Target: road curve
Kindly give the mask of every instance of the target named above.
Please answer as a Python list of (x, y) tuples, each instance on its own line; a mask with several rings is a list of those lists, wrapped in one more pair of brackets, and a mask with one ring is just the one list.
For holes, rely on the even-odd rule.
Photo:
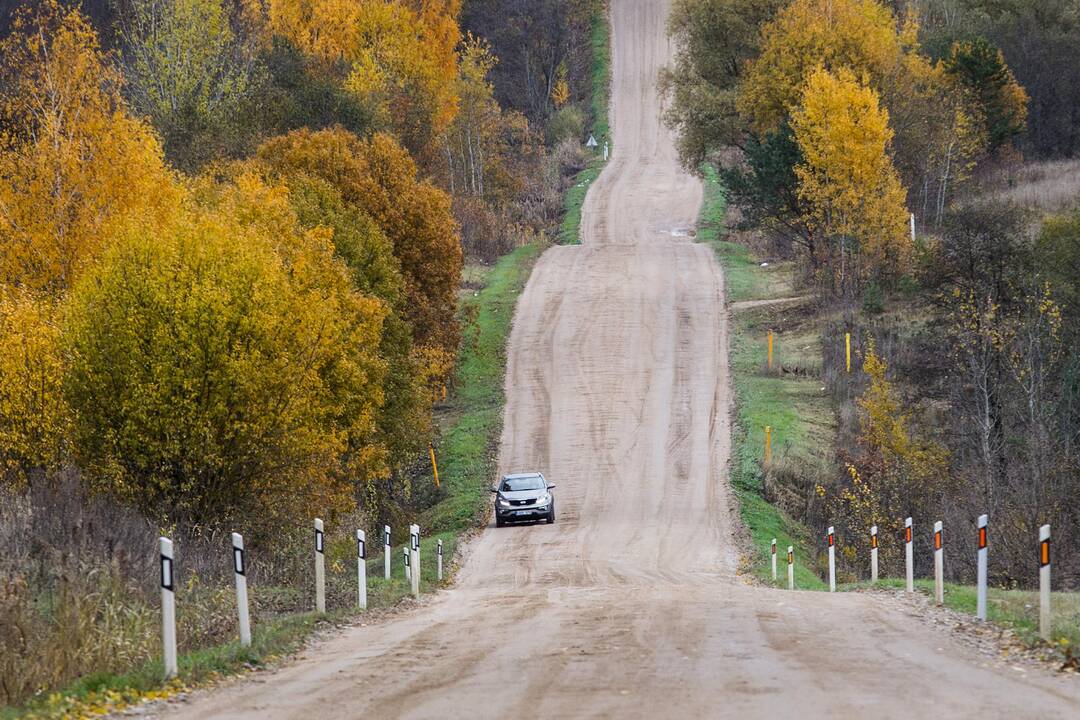
[(386, 623), (347, 630), (291, 665), (197, 697), (165, 714), (177, 718), (329, 719), (352, 718), (620, 717), (629, 718), (940, 717), (1079, 717), (1080, 687), (1048, 674), (982, 667), (986, 659), (902, 611), (903, 605), (860, 594), (791, 593), (746, 585), (735, 576), (736, 550), (727, 475), (730, 407), (723, 274), (708, 249), (685, 239), (699, 212), (701, 185), (680, 169), (670, 135), (661, 124), (655, 77), (672, 52), (665, 33), (666, 1), (612, 0), (614, 154), (586, 198), (581, 247), (553, 247), (542, 256), (519, 302), (510, 342), (500, 470), (542, 470), (557, 486), (558, 524), (486, 530), (474, 541), (456, 587)]

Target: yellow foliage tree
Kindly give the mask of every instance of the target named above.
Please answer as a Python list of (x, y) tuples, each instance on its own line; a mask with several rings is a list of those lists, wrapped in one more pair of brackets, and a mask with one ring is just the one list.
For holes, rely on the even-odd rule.
[(45, 472), (55, 467), (61, 458), (67, 430), (68, 415), (61, 391), (63, 367), (59, 341), (59, 327), (55, 320), (56, 306), (54, 302), (36, 298), (27, 291), (0, 286), (0, 479), (10, 484), (23, 485), (35, 472)]
[(261, 531), (295, 522), (295, 513), (349, 508), (355, 484), (386, 475), (385, 452), (373, 438), (386, 369), (378, 353), (385, 304), (354, 292), (345, 266), (333, 256), (327, 232), (301, 230), (283, 188), (268, 185), (254, 175), (243, 175), (230, 184), (195, 183), (194, 193), (204, 206), (188, 209), (154, 232), (133, 224), (73, 288), (64, 326), (64, 346), (69, 359), (64, 392), (76, 412), (73, 437), (77, 457), (94, 487), (134, 504), (153, 516), (205, 523), (242, 522), (242, 513), (258, 513)]
[(25, 9), (16, 15), (11, 33), (0, 45), (0, 282), (61, 293), (103, 248), (119, 220), (136, 214), (153, 223), (169, 213), (179, 197), (174, 180), (164, 163), (160, 144), (149, 126), (129, 115), (120, 94), (121, 78), (103, 51), (91, 26), (78, 10), (65, 8), (55, 0), (45, 0), (36, 15)]
[(914, 27), (907, 27), (901, 35), (891, 10), (876, 0), (795, 0), (762, 29), (763, 42), (760, 56), (752, 62), (740, 87), (739, 111), (760, 135), (775, 130), (793, 107), (799, 103), (807, 80), (819, 65), (833, 72), (844, 67), (869, 77), (877, 88), (885, 78), (898, 78), (901, 70), (899, 66), (905, 46), (914, 43)]
[(461, 0), (421, 0), (409, 3), (390, 0), (269, 0), (270, 26), (304, 51), (332, 64), (343, 63), (349, 68), (345, 86), (362, 99), (371, 102), (380, 112), (383, 123), (394, 130), (414, 152), (426, 151), (451, 123), (457, 111), (458, 99), (455, 92), (457, 71), (456, 48), (461, 39), (457, 19)]
[(821, 247), (831, 249), (831, 257), (821, 259), (826, 263), (839, 263), (831, 269), (840, 288), (854, 288), (869, 275), (897, 273), (910, 256), (910, 242), (906, 230), (905, 192), (888, 153), (892, 133), (888, 123), (888, 113), (880, 107), (877, 93), (856, 79), (849, 70), (841, 69), (836, 75), (820, 67), (810, 74), (799, 107), (793, 112), (792, 125), (803, 160), (795, 168), (799, 197), (808, 207), (808, 224), (835, 242), (823, 243)]

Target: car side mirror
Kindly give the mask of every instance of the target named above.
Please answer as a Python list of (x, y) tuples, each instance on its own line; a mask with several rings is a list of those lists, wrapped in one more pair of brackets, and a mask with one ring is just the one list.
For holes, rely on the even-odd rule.
[(494, 493), (498, 492), (497, 487), (498, 486), (492, 485), (490, 488), (490, 492), (493, 493)]
[(553, 489), (556, 487), (554, 484), (550, 484), (546, 486), (548, 490)]

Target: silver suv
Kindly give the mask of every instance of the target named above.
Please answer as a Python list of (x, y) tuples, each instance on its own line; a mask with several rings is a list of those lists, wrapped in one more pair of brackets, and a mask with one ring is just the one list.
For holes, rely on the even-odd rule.
[(555, 509), (554, 498), (550, 492), (555, 486), (549, 485), (540, 472), (512, 474), (504, 476), (498, 484), (491, 487), (491, 492), (496, 494), (495, 503), (495, 518), (497, 527), (501, 527), (508, 521), (546, 520), (548, 524), (555, 523)]

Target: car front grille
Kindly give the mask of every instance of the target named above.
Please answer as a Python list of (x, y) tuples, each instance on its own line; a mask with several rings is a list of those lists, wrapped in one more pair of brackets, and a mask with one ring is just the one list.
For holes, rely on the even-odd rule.
[(525, 506), (532, 505), (536, 503), (536, 499), (527, 499), (523, 500), (511, 500), (510, 503), (513, 506)]

